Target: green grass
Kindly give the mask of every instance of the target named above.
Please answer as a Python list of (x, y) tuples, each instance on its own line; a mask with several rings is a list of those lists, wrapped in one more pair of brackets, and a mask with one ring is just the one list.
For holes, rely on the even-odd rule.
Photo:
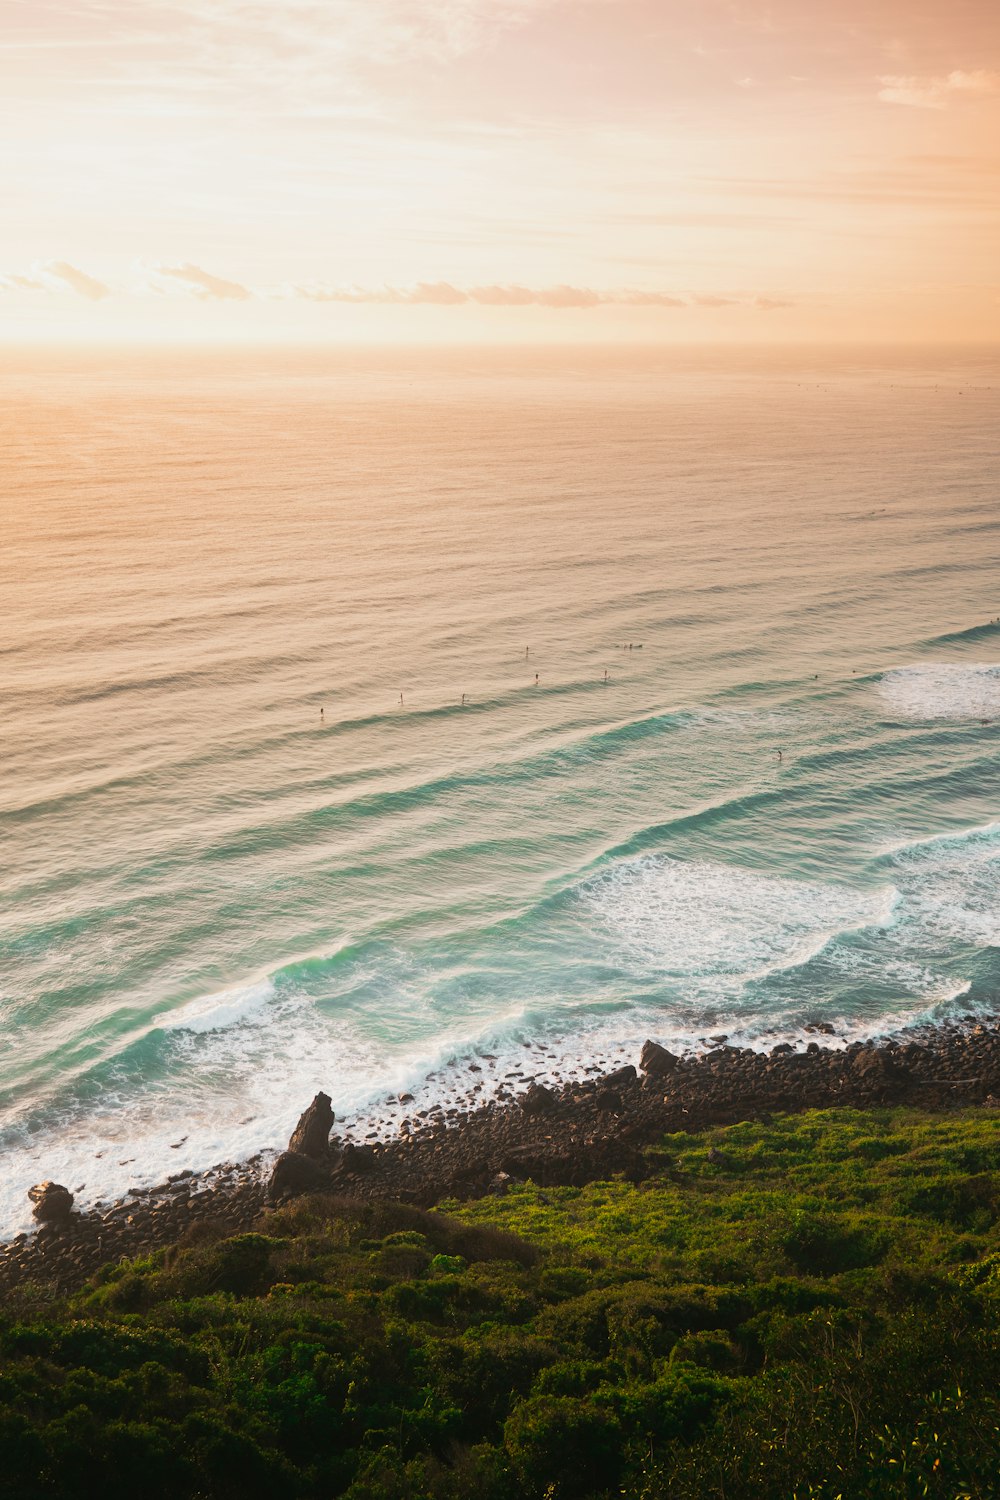
[(953, 1116), (835, 1110), (667, 1138), (649, 1153), (649, 1180), (541, 1190), (532, 1185), (429, 1215), (408, 1207), (309, 1198), (268, 1217), (263, 1233), (188, 1245), (102, 1273), (96, 1284), (63, 1303), (26, 1287), (0, 1313), (0, 1495), (73, 1497), (344, 1496), (349, 1500), (577, 1500), (587, 1497), (899, 1500), (1000, 1495), (1000, 1124), (979, 1110)]

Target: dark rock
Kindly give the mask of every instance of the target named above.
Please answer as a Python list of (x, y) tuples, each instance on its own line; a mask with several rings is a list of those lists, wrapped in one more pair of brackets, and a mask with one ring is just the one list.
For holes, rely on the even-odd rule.
[(604, 1088), (599, 1091), (595, 1098), (595, 1106), (599, 1112), (619, 1115), (624, 1113), (624, 1105), (620, 1093), (614, 1088)]
[(344, 1169), (351, 1173), (364, 1173), (374, 1170), (377, 1164), (376, 1154), (371, 1146), (358, 1144), (348, 1143), (343, 1148), (341, 1159)]
[(606, 1075), (604, 1081), (605, 1087), (616, 1088), (623, 1088), (637, 1081), (637, 1071), (633, 1065), (628, 1064)]
[(556, 1103), (556, 1097), (553, 1092), (543, 1085), (533, 1084), (522, 1097), (520, 1101), (520, 1106), (523, 1112), (528, 1115), (540, 1115), (549, 1113), (554, 1107)]
[(665, 1077), (676, 1069), (679, 1060), (676, 1056), (649, 1038), (643, 1046), (640, 1058), (640, 1066), (646, 1074), (657, 1077)]
[(63, 1223), (69, 1218), (74, 1200), (73, 1195), (68, 1189), (49, 1180), (47, 1180), (28, 1189), (28, 1197), (34, 1203), (33, 1216), (41, 1223), (54, 1224)]
[(902, 1080), (906, 1075), (906, 1069), (883, 1049), (875, 1047), (865, 1047), (855, 1052), (851, 1060), (852, 1070), (857, 1077), (872, 1083), (885, 1083)]
[(302, 1115), (289, 1141), (288, 1151), (316, 1159), (321, 1159), (326, 1155), (330, 1132), (335, 1119), (330, 1097), (320, 1091)]
[(327, 1184), (327, 1177), (321, 1166), (313, 1159), (298, 1152), (286, 1151), (277, 1158), (268, 1187), (268, 1195), (272, 1202), (284, 1197), (322, 1190)]

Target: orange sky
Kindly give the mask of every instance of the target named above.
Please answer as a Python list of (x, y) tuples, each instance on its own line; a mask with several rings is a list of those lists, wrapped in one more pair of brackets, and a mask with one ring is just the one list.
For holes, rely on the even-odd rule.
[(1000, 340), (1000, 0), (432, 0), (0, 0), (0, 195), (0, 335), (6, 343), (40, 339), (379, 340)]

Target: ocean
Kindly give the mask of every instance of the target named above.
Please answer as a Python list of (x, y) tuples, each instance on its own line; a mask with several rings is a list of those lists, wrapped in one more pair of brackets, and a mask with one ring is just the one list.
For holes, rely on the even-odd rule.
[(403, 1092), (418, 1110), (463, 1088), (486, 1100), (507, 1073), (558, 1078), (636, 1052), (648, 1035), (673, 1048), (801, 1042), (823, 1023), (841, 1040), (996, 1010), (1000, 996), (1000, 354), (988, 351), (503, 351), (5, 353), (0, 364), (0, 582), (4, 628), (0, 644), (0, 1230), (29, 1224), (28, 1185), (46, 1176), (66, 1184), (84, 1207), (163, 1177), (280, 1145), (317, 1088), (361, 1137)]

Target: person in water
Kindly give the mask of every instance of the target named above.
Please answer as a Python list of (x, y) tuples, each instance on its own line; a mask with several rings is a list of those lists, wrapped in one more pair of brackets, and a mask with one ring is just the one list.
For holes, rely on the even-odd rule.
[(539, 685), (539, 675), (537, 672), (535, 675), (535, 685)]

